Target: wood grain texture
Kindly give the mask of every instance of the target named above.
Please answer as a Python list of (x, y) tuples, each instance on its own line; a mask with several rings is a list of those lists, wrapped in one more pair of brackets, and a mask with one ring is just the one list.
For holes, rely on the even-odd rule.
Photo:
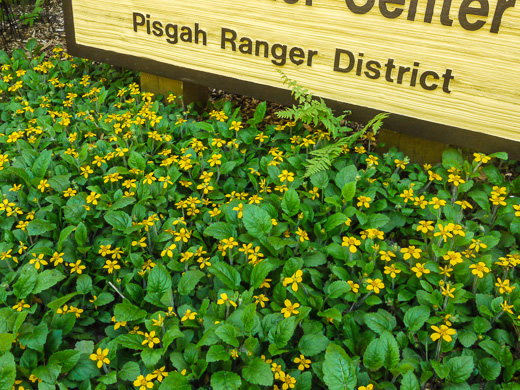
[[(419, 0), (415, 21), (406, 20), (408, 0), (403, 15), (395, 19), (384, 18), (379, 11), (378, 1), (371, 11), (363, 15), (351, 13), (343, 0), (314, 0), (312, 6), (306, 6), (304, 0), (292, 5), (279, 0), (191, 0), (72, 0), (76, 42), (82, 45), (146, 58), (192, 69), (276, 87), (282, 87), (278, 68), (319, 96), (505, 138), (520, 141), (520, 9), (520, 4), (506, 10), (498, 34), (489, 31), (497, 0), (490, 0), (488, 18), (469, 16), (469, 21), (486, 20), (486, 25), (478, 31), (467, 31), (458, 24), (457, 12), (463, 0), (453, 0), (450, 15), (454, 21), (452, 26), (444, 26), (438, 21), (443, 2), (437, 1), (432, 23), (423, 23), (427, 0)], [(420, 72), (431, 70), (441, 75), (447, 68), (452, 69), (455, 79), (451, 81), (449, 94), (438, 88), (432, 92), (409, 85), (410, 73), (405, 74), (402, 85), (386, 81), (384, 76), (374, 80), (355, 74), (355, 69), (348, 73), (334, 72), (334, 56), (337, 48), (363, 54), (365, 61), (376, 60), (383, 64), (391, 57), (397, 66), (411, 67), (415, 61), (420, 62)], [(282, 67), (273, 64), (270, 59), (221, 48), (221, 27), (235, 30), (238, 35), (265, 41), (319, 52), (311, 66), (293, 64), (289, 61)], [(188, 42), (168, 43), (165, 38), (146, 33), (146, 28), (133, 29), (132, 12), (149, 14), (151, 20), (193, 27), (196, 22), (207, 34), (207, 46)]]

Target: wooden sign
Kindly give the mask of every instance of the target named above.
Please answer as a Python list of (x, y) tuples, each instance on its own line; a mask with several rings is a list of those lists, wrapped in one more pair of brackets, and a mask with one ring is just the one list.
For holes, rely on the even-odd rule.
[(288, 76), (333, 104), (340, 102), (353, 104), (353, 111), (362, 108), (369, 115), (381, 111), (394, 113), (393, 126), (396, 130), (483, 149), (494, 143), (503, 146), (506, 140), (520, 141), (520, 0), (462, 0), (134, 0), (64, 0), (68, 46), (68, 50), (72, 54), (173, 78), (255, 96), (273, 101), (287, 102), (288, 94), (276, 69), (282, 69)]

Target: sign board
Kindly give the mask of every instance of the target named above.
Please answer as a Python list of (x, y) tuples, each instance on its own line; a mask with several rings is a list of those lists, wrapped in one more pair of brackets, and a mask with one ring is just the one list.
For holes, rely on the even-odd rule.
[[(355, 108), (367, 108), (369, 113), (380, 111), (394, 113), (395, 129), (406, 128), (407, 132), (482, 149), (499, 140), (500, 146), (520, 139), (520, 0), (386, 0), (211, 0), (64, 0), (68, 46), (69, 53), (168, 77), (247, 94), (274, 101), (286, 101), (287, 94), (277, 69), (282, 69), (287, 76), (333, 104), (338, 102), (351, 103)], [(468, 137), (479, 141), (475, 146), (467, 143)]]

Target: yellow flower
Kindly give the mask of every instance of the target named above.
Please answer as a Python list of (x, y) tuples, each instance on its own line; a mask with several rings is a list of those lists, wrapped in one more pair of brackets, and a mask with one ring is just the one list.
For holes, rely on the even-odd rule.
[(235, 307), (237, 307), (237, 304), (233, 301), (229, 299), (227, 294), (226, 293), (222, 293), (220, 294), (220, 298), (217, 302), (218, 305), (223, 305), (227, 303), (225, 302), (228, 302)]
[(452, 251), (448, 251), (448, 253), (444, 255), (443, 254), (443, 259), (447, 261), (449, 260), (451, 266), (454, 266), (458, 264), (463, 262), (462, 258), (462, 254), (458, 252)]
[(138, 240), (132, 241), (132, 246), (139, 246), (143, 248), (147, 247), (147, 244), (145, 243), (146, 239), (146, 237), (144, 237), (137, 241)]
[(242, 121), (232, 121), (232, 123), (230, 127), (230, 130), (234, 130), (238, 132), (239, 130), (243, 128), (243, 126), (241, 126)]
[(88, 195), (86, 200), (88, 204), (92, 203), (93, 205), (97, 205), (98, 203), (97, 199), (101, 197), (101, 194), (99, 194), (95, 193), (97, 192), (91, 191), (90, 195)]
[(401, 248), (401, 253), (404, 253), (403, 257), (405, 261), (406, 260), (410, 259), (412, 257), (416, 259), (419, 259), (421, 255), (422, 251), (421, 249), (416, 249), (415, 246), (410, 246), (407, 248)]
[(81, 265), (81, 260), (77, 260), (75, 263), (69, 264), (71, 267), (70, 274), (75, 273), (82, 274), (82, 271), (87, 268), (85, 267), (87, 266)]
[(490, 161), (491, 157), (484, 155), (486, 154), (480, 153), (474, 153), (474, 161), (478, 163), (480, 162), (484, 164)]
[(458, 185), (463, 184), (466, 182), (459, 176), (461, 175), (449, 174), (448, 178), (448, 182), (450, 182), (454, 184), (456, 186), (460, 186)]
[(445, 340), (447, 342), (451, 342), (452, 340), (452, 336), (456, 334), (455, 330), (443, 324), (439, 327), (435, 326), (431, 326), (431, 328), (434, 332), (431, 336), (432, 340), (435, 341), (441, 338)]
[(392, 257), (396, 257), (396, 255), (391, 251), (380, 251), (379, 253), (381, 256), (381, 260), (386, 261), (391, 261)]
[(449, 283), (445, 285), (447, 286), (441, 286), (441, 291), (443, 296), (447, 296), (451, 298), (455, 298), (453, 294), (454, 291), (455, 293), (456, 288), (451, 288), (451, 286)]
[(342, 246), (348, 247), (351, 253), (356, 253), (358, 249), (357, 248), (361, 243), (361, 241), (354, 237), (343, 237), (342, 241)]
[(41, 254), (37, 255), (33, 253), (30, 254), (33, 256), (33, 259), (30, 259), (29, 264), (35, 264), (35, 268), (38, 270), (40, 269), (42, 265), (48, 265), (48, 263), (45, 259), (44, 261), (43, 258), (44, 254)]
[(286, 170), (283, 170), (281, 174), (277, 177), (280, 178), (280, 181), (283, 182), (287, 181), (292, 182), (294, 181), (294, 173), (290, 172)]
[(446, 205), (446, 201), (442, 199), (436, 198), (438, 197), (433, 197), (431, 201), (430, 200), (429, 204), (434, 206), (432, 207), (437, 210), (438, 209)]
[(197, 313), (196, 312), (192, 312), (189, 308), (181, 319), (181, 322), (183, 322), (187, 320), (194, 320), (196, 317)]
[(512, 292), (516, 287), (514, 286), (510, 286), (510, 281), (507, 279), (506, 279), (502, 282), (503, 281), (499, 278), (497, 278), (497, 283), (496, 281), (495, 286), (499, 288), (500, 295), (501, 294), (507, 293), (508, 294)]
[(360, 196), (356, 198), (358, 199), (357, 207), (361, 207), (370, 208), (370, 203), (372, 200), (372, 198), (365, 196)]
[(107, 358), (109, 351), (109, 349), (107, 348), (103, 350), (100, 349), (102, 348), (98, 348), (96, 353), (90, 355), (90, 359), (94, 361), (97, 361), (97, 367), (100, 368), (103, 366), (103, 363), (108, 364), (110, 364), (110, 360)]
[(109, 274), (112, 274), (114, 270), (118, 270), (121, 269), (121, 266), (119, 265), (117, 260), (113, 261), (109, 260), (106, 260), (106, 262), (104, 266), (103, 265), (103, 269), (107, 269)]
[(372, 290), (377, 294), (381, 291), (379, 290), (385, 287), (385, 286), (381, 279), (378, 278), (374, 280), (370, 279), (367, 280), (368, 285), (367, 286), (367, 290), (372, 291)]
[(370, 384), (366, 386), (362, 386), (358, 387), (358, 390), (373, 390), (373, 384)]
[(215, 154), (211, 156), (211, 157), (208, 161), (208, 162), (212, 168), (215, 165), (221, 165), (221, 162), (222, 154)]
[(162, 367), (153, 371), (152, 375), (161, 383), (164, 378), (168, 376), (168, 372), (165, 371), (165, 366)]
[(241, 219), (243, 215), (243, 207), (244, 207), (243, 203), (239, 203), (237, 207), (235, 207), (231, 210), (236, 211), (238, 212), (237, 218)]
[(480, 262), (477, 264), (473, 264), (468, 267), (471, 269), (472, 269), (472, 274), (478, 276), (478, 278), (483, 278), (485, 274), (489, 273), (491, 271), (490, 270), (486, 265), (484, 262)]
[(407, 164), (409, 163), (406, 161), (401, 160), (397, 159), (395, 159), (394, 162), (398, 168), (403, 169), (405, 169)]
[(231, 237), (228, 239), (224, 239), (222, 240), (223, 246), (223, 250), (230, 249), (234, 249), (232, 248), (239, 245), (235, 238)]
[(160, 342), (159, 338), (155, 336), (155, 331), (151, 331), (150, 333), (145, 333), (144, 338), (145, 336), (145, 340), (143, 340), (142, 345), (148, 345), (149, 348), (153, 348), (155, 344), (159, 344)]
[(304, 371), (306, 369), (304, 368), (309, 368), (311, 363), (312, 363), (310, 359), (304, 358), (306, 357), (302, 354), (299, 355), (301, 356), (294, 358), (293, 362), (297, 364), (299, 364), (298, 368), (300, 371)]
[(439, 229), (439, 232), (435, 232), (434, 235), (434, 237), (442, 236), (444, 242), (446, 242), (448, 237), (451, 238), (453, 238), (453, 234), (451, 232), (452, 230), (451, 225), (454, 225), (452, 224), (448, 224), (446, 227), (441, 224), (437, 224), (437, 228)]
[(392, 279), (394, 279), (395, 278), (397, 274), (401, 273), (401, 270), (396, 268), (393, 264), (389, 266), (384, 266), (384, 272), (385, 274), (389, 274)]
[(417, 262), (415, 266), (411, 268), (412, 271), (416, 273), (416, 277), (420, 278), (423, 274), (429, 274), (431, 271), (429, 269), (425, 268), (423, 264)]
[(20, 312), (25, 308), (30, 308), (30, 305), (28, 304), (22, 299), (21, 301), (16, 304), (17, 305), (12, 306), (12, 309), (17, 311)]
[(358, 293), (359, 289), (359, 284), (353, 282), (353, 281), (350, 280), (348, 281), (347, 282), (351, 288), (354, 293)]
[(296, 233), (299, 237), (300, 242), (309, 241), (308, 233), (307, 232), (303, 230), (298, 227)]
[(365, 160), (365, 162), (367, 165), (368, 166), (377, 165), (375, 166), (379, 165), (378, 159), (379, 158), (373, 155), (369, 155)]
[(263, 309), (265, 306), (265, 302), (267, 302), (270, 300), (263, 294), (258, 295), (260, 296), (253, 296), (254, 299), (256, 299), (255, 304), (260, 304), (260, 305)]
[(50, 187), (51, 186), (47, 183), (47, 179), (42, 179), (39, 184), (37, 188), (43, 193), (44, 191), (45, 193), (45, 189)]
[(288, 318), (289, 317), (293, 314), (299, 314), (299, 312), (300, 311), (296, 310), (300, 305), (299, 303), (294, 303), (293, 305), (289, 299), (286, 299), (284, 302), (285, 306), (286, 307), (281, 309), (281, 313), (284, 314), (284, 318)]
[(486, 249), (487, 247), (487, 245), (483, 243), (482, 243), (480, 239), (472, 239), (471, 242), (472, 242), (468, 248), (473, 250), (473, 249), (478, 253), (480, 249), (481, 248)]
[(83, 178), (88, 178), (88, 175), (94, 173), (94, 172), (88, 164), (87, 166), (81, 167), (80, 168), (81, 172), (80, 175), (83, 176), (85, 177)]
[(291, 284), (293, 285), (291, 287), (294, 292), (298, 291), (298, 283), (301, 283), (303, 279), (302, 280), (303, 271), (301, 270), (297, 270), (291, 277), (285, 278), (284, 278), (283, 282), (283, 286), (285, 287)]
[(512, 310), (510, 310), (514, 308), (514, 305), (508, 305), (508, 303), (506, 299), (504, 302), (500, 304), (500, 305), (505, 313), (506, 312), (510, 314), (514, 314)]
[(408, 188), (410, 189), (405, 189), (401, 195), (400, 193), (400, 197), (403, 198), (405, 203), (407, 203), (410, 199), (410, 201), (413, 200), (414, 196), (413, 188)]
[(143, 375), (139, 375), (135, 381), (134, 380), (133, 384), (135, 387), (139, 387), (139, 390), (145, 390), (153, 388), (154, 385), (152, 381), (154, 379), (154, 375), (152, 374), (148, 374), (145, 378)]

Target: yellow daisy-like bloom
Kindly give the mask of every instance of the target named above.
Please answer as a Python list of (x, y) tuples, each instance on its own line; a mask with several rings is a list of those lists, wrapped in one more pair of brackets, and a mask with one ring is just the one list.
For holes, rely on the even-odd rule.
[(358, 293), (359, 289), (359, 284), (355, 283), (351, 280), (347, 281), (347, 282), (351, 288), (351, 289), (354, 293)]
[(424, 234), (426, 234), (434, 230), (434, 227), (432, 226), (434, 222), (432, 221), (419, 221), (419, 224), (416, 230), (421, 232)]
[(448, 251), (448, 253), (444, 255), (443, 254), (443, 259), (447, 261), (449, 260), (451, 266), (454, 266), (458, 264), (463, 262), (462, 255), (461, 253), (453, 251)]
[(286, 170), (283, 170), (281, 174), (277, 177), (280, 178), (280, 181), (283, 182), (287, 181), (292, 182), (294, 181), (294, 173), (290, 172)]
[(361, 207), (370, 208), (370, 203), (372, 200), (372, 198), (365, 196), (360, 196), (356, 198), (358, 199), (357, 207)]
[(300, 242), (309, 241), (309, 237), (307, 232), (303, 230), (298, 227), (296, 233), (299, 237)]
[(400, 193), (400, 197), (403, 198), (404, 202), (406, 203), (414, 199), (414, 195), (413, 188), (408, 188), (410, 189), (405, 189), (401, 195)]
[(415, 246), (410, 246), (407, 248), (401, 248), (400, 252), (404, 254), (403, 256), (404, 260), (407, 260), (411, 258), (412, 257), (416, 259), (419, 259), (421, 256), (422, 250), (420, 249), (416, 249)]
[(451, 298), (455, 298), (453, 294), (454, 291), (455, 293), (456, 288), (451, 288), (451, 286), (449, 283), (445, 285), (447, 286), (441, 286), (441, 291), (443, 296), (447, 296)]
[(500, 295), (501, 294), (507, 293), (508, 294), (512, 292), (516, 287), (517, 286), (510, 286), (510, 281), (509, 279), (505, 279), (503, 282), (500, 278), (497, 278), (497, 283), (496, 281), (495, 286), (499, 288)]
[(234, 301), (230, 300), (227, 294), (226, 293), (222, 293), (220, 294), (220, 298), (217, 302), (218, 305), (223, 305), (227, 303), (228, 302), (235, 307), (237, 307), (237, 305)]
[(379, 290), (385, 287), (385, 286), (381, 279), (378, 278), (374, 280), (370, 279), (367, 280), (368, 285), (367, 286), (367, 290), (372, 291), (372, 290), (377, 294), (381, 291)]
[(286, 307), (281, 309), (281, 313), (284, 315), (284, 319), (289, 317), (293, 314), (299, 314), (299, 310), (295, 310), (301, 305), (298, 303), (291, 304), (293, 303), (288, 299), (287, 298), (284, 302), (285, 306)]
[(187, 320), (195, 320), (197, 314), (196, 312), (192, 312), (189, 308), (181, 319), (181, 322), (183, 322)]
[(155, 331), (151, 331), (150, 333), (145, 333), (145, 340), (143, 340), (142, 345), (148, 345), (149, 348), (153, 348), (155, 344), (159, 344), (160, 342), (159, 338), (155, 336)]
[(429, 204), (434, 206), (432, 207), (437, 210), (438, 209), (445, 206), (447, 202), (444, 200), (437, 197), (433, 197), (431, 201), (430, 200)]
[(43, 258), (44, 254), (41, 254), (37, 255), (33, 253), (32, 252), (33, 259), (30, 259), (29, 264), (34, 264), (37, 271), (38, 270), (43, 266), (46, 265), (48, 265), (48, 263), (45, 259), (44, 261)]
[(81, 260), (77, 260), (75, 263), (69, 264), (71, 267), (70, 274), (75, 273), (82, 274), (82, 271), (87, 268), (85, 267), (87, 266), (81, 265)]
[(396, 257), (396, 255), (391, 251), (379, 251), (379, 253), (381, 256), (381, 260), (386, 261), (388, 261), (387, 262), (392, 260), (392, 257)]
[(296, 273), (289, 277), (283, 279), (283, 286), (285, 287), (291, 284), (293, 285), (291, 287), (294, 292), (298, 291), (298, 283), (302, 283), (302, 279), (303, 271), (301, 270), (297, 270)]
[(358, 390), (373, 390), (373, 384), (370, 384), (366, 386), (362, 386), (358, 387)]
[(505, 313), (506, 312), (510, 314), (514, 314), (512, 310), (510, 310), (514, 308), (514, 305), (508, 305), (508, 303), (506, 299), (504, 302), (500, 304), (500, 305)]
[(478, 278), (483, 278), (485, 274), (489, 273), (491, 271), (490, 270), (486, 265), (484, 262), (478, 262), (480, 263), (470, 265), (469, 268), (472, 269), (472, 274), (478, 276)]
[(133, 383), (134, 386), (139, 388), (139, 390), (145, 390), (153, 388), (154, 385), (152, 381), (154, 379), (154, 375), (152, 374), (148, 374), (145, 378), (143, 375), (139, 375), (137, 378)]
[(97, 205), (98, 203), (97, 199), (101, 197), (101, 194), (97, 194), (96, 192), (92, 191), (87, 197), (86, 201), (90, 204), (91, 202), (93, 205)]
[(265, 306), (265, 302), (267, 302), (270, 300), (263, 294), (258, 295), (260, 296), (253, 296), (254, 299), (256, 299), (255, 304), (260, 304), (260, 305), (263, 309)]
[(484, 164), (490, 161), (491, 157), (484, 155), (486, 154), (480, 153), (474, 153), (474, 161), (478, 163), (480, 162), (483, 164)]
[(161, 383), (164, 378), (168, 376), (169, 373), (165, 371), (165, 366), (162, 367), (153, 371), (152, 375)]
[(487, 249), (487, 245), (483, 243), (482, 243), (480, 239), (472, 239), (471, 242), (472, 242), (469, 247), (469, 249), (475, 250), (475, 252), (479, 253), (480, 248)]
[(431, 271), (429, 269), (425, 268), (423, 264), (417, 262), (415, 266), (411, 268), (412, 271), (416, 273), (416, 277), (420, 278), (423, 274), (429, 274)]
[(440, 327), (435, 326), (431, 326), (431, 328), (434, 332), (431, 336), (432, 340), (435, 341), (441, 338), (447, 342), (451, 342), (452, 340), (452, 336), (456, 334), (456, 330), (449, 327), (445, 325), (441, 325)]
[(230, 249), (234, 249), (232, 248), (239, 245), (239, 244), (235, 239), (234, 237), (230, 237), (229, 239), (223, 239), (222, 242), (223, 246), (223, 250)]
[(389, 274), (392, 279), (394, 279), (397, 275), (397, 274), (401, 273), (401, 270), (396, 268), (395, 265), (391, 265), (389, 266), (385, 266), (384, 268), (384, 272), (385, 274)]
[(343, 237), (342, 247), (343, 246), (348, 247), (351, 253), (356, 253), (358, 249), (357, 248), (361, 243), (361, 241), (354, 237)]
[(94, 361), (97, 361), (97, 367), (100, 368), (102, 367), (103, 363), (108, 364), (110, 364), (110, 360), (107, 358), (109, 351), (109, 349), (107, 348), (103, 350), (100, 349), (102, 348), (98, 348), (96, 353), (90, 355), (90, 359)]
[(454, 183), (453, 184), (453, 185), (458, 187), (460, 184), (464, 184), (466, 182), (460, 176), (460, 175), (453, 174), (449, 174), (448, 178), (448, 182)]
[(299, 364), (298, 368), (300, 371), (304, 371), (306, 368), (310, 368), (310, 364), (313, 362), (311, 360), (306, 358), (306, 357), (302, 354), (299, 355), (301, 356), (294, 358), (293, 362), (297, 364)]

